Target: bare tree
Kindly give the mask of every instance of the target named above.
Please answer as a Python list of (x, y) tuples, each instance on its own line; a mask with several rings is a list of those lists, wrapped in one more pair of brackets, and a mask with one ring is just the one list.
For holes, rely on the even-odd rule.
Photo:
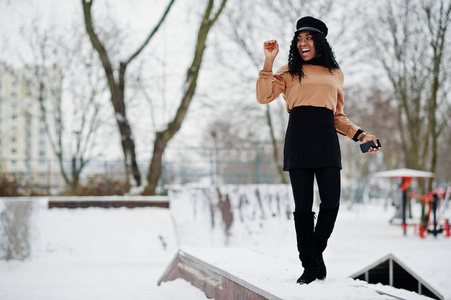
[[(261, 13), (268, 5), (272, 7), (273, 5), (271, 2), (263, 1), (249, 3), (247, 2), (238, 2), (236, 6), (232, 6), (226, 13), (228, 24), (227, 23), (228, 34), (231, 40), (236, 43), (239, 48), (244, 54), (250, 62), (250, 63), (257, 71), (261, 66), (261, 58), (252, 46), (256, 44), (262, 44), (256, 41), (258, 35), (256, 31), (258, 30), (257, 22), (263, 22), (264, 19)], [(279, 152), (280, 146), (280, 142), (277, 140), (271, 112), (271, 107), (268, 103), (265, 107), (265, 114), (266, 122), (268, 126), (270, 139), (273, 151), (273, 159), (279, 176), (282, 183), (287, 183), (287, 179), (284, 175), (282, 164), (278, 163), (281, 161), (281, 155)]]
[[(449, 26), (451, 25), (451, 1), (441, 0), (443, 1), (422, 1), (421, 7), (423, 16), (427, 25), (427, 29), (426, 36), (429, 37), (429, 42), (432, 54), (431, 82), (428, 93), (428, 119), (431, 147), (430, 164), (432, 172), (436, 172), (437, 167), (438, 149), (438, 141), (446, 126), (449, 125), (449, 115), (451, 104), (446, 97), (447, 92), (444, 89), (445, 82), (449, 81), (449, 72), (447, 75), (449, 64), (445, 67), (446, 59), (445, 53), (449, 52), (451, 35)], [(428, 190), (432, 190), (433, 186), (432, 178), (428, 184)], [(442, 112), (442, 107), (448, 114), (436, 116)]]
[[(92, 50), (86, 47), (87, 42), (75, 28), (70, 41), (58, 33), (57, 28), (40, 29), (35, 24), (28, 30), (23, 27), (22, 32), (24, 39), (28, 41), (33, 57), (33, 65), (27, 68), (34, 77), (34, 84), (24, 87), (30, 89), (30, 94), (34, 94), (39, 103), (48, 139), (52, 149), (58, 160), (62, 176), (67, 185), (71, 188), (73, 194), (79, 185), (80, 175), (84, 168), (91, 159), (95, 157), (98, 129), (104, 122), (100, 113), (101, 97), (107, 89), (101, 77), (95, 64)], [(69, 166), (66, 161), (70, 161)]]
[(199, 73), (201, 67), (207, 39), (209, 32), (220, 16), (228, 0), (221, 0), (215, 13), (214, 9), (214, 0), (209, 0), (206, 6), (200, 26), (198, 31), (193, 60), (187, 71), (181, 102), (173, 119), (170, 121), (165, 129), (156, 133), (154, 144), (152, 157), (147, 176), (147, 185), (145, 189), (144, 194), (152, 195), (156, 193), (156, 188), (161, 171), (163, 154), (166, 148), (168, 143), (180, 129), (196, 90)]
[[(398, 127), (403, 148), (404, 158), (404, 166), (416, 169), (428, 169), (435, 173), (437, 166), (437, 144), (444, 129), (448, 124), (449, 115), (441, 112), (449, 112), (449, 99), (446, 95), (445, 85), (449, 77), (449, 48), (450, 30), (449, 32), (451, 4), (449, 0), (431, 1), (387, 1), (379, 6), (380, 17), (375, 22), (366, 27), (373, 39), (372, 47), (374, 56), (380, 61), (393, 89), (394, 98), (398, 107)], [(426, 188), (429, 192), (432, 188), (432, 179)]]
[(175, 1), (171, 0), (157, 23), (139, 47), (126, 59), (119, 63), (118, 71), (118, 75), (115, 75), (115, 70), (108, 51), (104, 44), (100, 39), (94, 27), (92, 15), (92, 6), (95, 0), (82, 0), (83, 10), (86, 29), (93, 47), (97, 52), (102, 63), (111, 96), (111, 102), (115, 112), (116, 121), (121, 138), (125, 167), (129, 182), (133, 186), (137, 186), (141, 185), (141, 176), (137, 162), (135, 146), (135, 142), (133, 136), (133, 131), (127, 116), (127, 107), (125, 101), (126, 75), (126, 71), (131, 62), (137, 58), (155, 35), (163, 23)]
[(395, 106), (393, 103), (392, 94), (383, 87), (375, 80), (371, 82), (367, 80), (363, 85), (355, 84), (344, 89), (343, 93), (346, 95), (346, 113), (352, 117), (352, 121), (363, 126), (365, 130), (376, 134), (381, 138), (383, 145), (383, 150), (376, 155), (363, 155), (356, 143), (349, 143), (345, 137), (340, 137), (343, 141), (341, 144), (341, 148), (343, 160), (343, 166), (342, 175), (351, 186), (345, 191), (345, 198), (358, 202), (363, 201), (364, 190), (367, 186), (368, 180), (373, 173), (380, 170), (385, 167), (390, 169), (397, 166), (402, 148), (399, 139), (399, 134), (394, 130), (397, 126), (397, 116)]

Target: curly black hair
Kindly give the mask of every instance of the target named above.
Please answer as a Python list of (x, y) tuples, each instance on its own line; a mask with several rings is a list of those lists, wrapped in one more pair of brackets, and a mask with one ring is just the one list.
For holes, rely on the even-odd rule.
[(333, 69), (341, 69), (335, 58), (335, 55), (325, 36), (321, 33), (313, 31), (310, 32), (312, 36), (317, 56), (316, 58), (312, 59), (312, 62), (305, 62), (301, 57), (299, 51), (297, 47), (298, 37), (298, 33), (295, 33), (290, 47), (288, 59), (288, 71), (292, 76), (299, 75), (299, 82), (305, 75), (302, 68), (303, 64), (309, 63), (313, 63), (322, 66), (328, 68), (331, 73)]

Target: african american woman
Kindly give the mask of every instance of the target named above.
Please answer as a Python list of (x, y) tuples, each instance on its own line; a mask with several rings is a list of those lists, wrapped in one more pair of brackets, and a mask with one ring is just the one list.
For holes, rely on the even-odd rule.
[[(295, 205), (294, 218), (298, 252), (304, 271), (297, 280), (297, 284), (308, 284), (315, 280), (324, 280), (326, 276), (326, 268), (323, 257), (327, 242), (332, 233), (339, 209), (341, 188), (341, 154), (337, 132), (355, 141), (366, 142), (372, 141), (377, 145), (376, 137), (364, 131), (348, 119), (344, 113), (344, 99), (342, 90), (344, 77), (327, 40), (328, 29), (325, 22), (307, 15), (297, 21), (296, 28), (289, 52), (288, 64), (283, 65), (276, 73), (272, 72), (273, 63), (279, 51), (278, 41), (273, 40), (264, 42), (265, 61), (263, 69), (259, 73), (256, 86), (256, 95), (259, 103), (266, 104), (278, 98), (281, 93), (285, 100), (289, 118), (285, 139), (284, 152), (284, 170), (289, 172)], [(315, 226), (315, 215), (313, 211), (314, 187), (314, 178), (316, 178), (320, 197), (320, 202), (317, 220)], [(382, 148), (372, 146), (368, 152), (376, 152)]]

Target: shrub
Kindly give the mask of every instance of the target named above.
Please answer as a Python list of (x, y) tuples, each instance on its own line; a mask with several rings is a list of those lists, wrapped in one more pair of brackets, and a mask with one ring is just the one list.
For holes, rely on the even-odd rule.
[(11, 177), (6, 175), (2, 175), (0, 178), (0, 196), (4, 197), (8, 197), (19, 196), (19, 191), (20, 185), (17, 179)]
[(64, 194), (66, 195), (87, 196), (100, 196), (123, 195), (130, 190), (130, 185), (125, 181), (117, 180), (99, 175), (89, 178), (89, 179), (86, 185), (79, 185), (74, 194), (69, 188)]

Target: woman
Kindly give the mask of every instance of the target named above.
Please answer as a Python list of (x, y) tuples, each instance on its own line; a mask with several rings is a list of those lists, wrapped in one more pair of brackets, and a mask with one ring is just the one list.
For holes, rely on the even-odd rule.
[[(285, 139), (284, 156), (284, 170), (289, 172), (295, 204), (294, 218), (298, 249), (304, 272), (297, 280), (297, 284), (308, 284), (317, 279), (322, 280), (326, 279), (326, 268), (322, 255), (333, 229), (339, 208), (341, 181), (340, 183), (341, 156), (337, 132), (355, 141), (365, 142), (372, 141), (377, 145), (376, 136), (367, 133), (347, 119), (343, 111), (344, 101), (342, 92), (343, 74), (326, 39), (328, 29), (325, 23), (308, 15), (298, 20), (289, 53), (288, 64), (284, 65), (273, 75), (272, 70), (273, 62), (279, 51), (278, 42), (274, 40), (264, 42), (265, 63), (257, 81), (256, 93), (258, 102), (264, 104), (271, 102), (282, 94), (286, 102), (286, 108), (290, 115)], [(316, 226), (314, 224), (315, 215), (312, 211), (314, 177), (316, 177), (321, 201)], [(377, 152), (381, 147), (370, 148), (370, 152)]]

